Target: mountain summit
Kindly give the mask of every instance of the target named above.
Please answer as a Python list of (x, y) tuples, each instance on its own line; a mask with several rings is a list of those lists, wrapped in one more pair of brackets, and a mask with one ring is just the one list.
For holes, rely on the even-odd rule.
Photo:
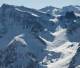
[(60, 8), (57, 8), (52, 6), (48, 6), (39, 10), (48, 14), (53, 15), (57, 14)]

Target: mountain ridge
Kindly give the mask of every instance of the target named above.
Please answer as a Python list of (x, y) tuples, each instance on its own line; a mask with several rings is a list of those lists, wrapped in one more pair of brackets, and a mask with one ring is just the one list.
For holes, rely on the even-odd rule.
[(49, 8), (52, 8), (50, 14), (46, 13), (41, 10), (39, 10), (28, 8), (21, 6), (17, 6), (5, 4), (0, 7), (0, 43), (1, 41), (0, 48), (0, 56), (3, 56), (1, 57), (0, 58), (0, 67), (13, 68), (69, 68), (71, 65), (75, 67), (74, 68), (79, 66), (80, 64), (75, 65), (76, 62), (77, 64), (77, 60), (74, 64), (74, 58), (77, 59), (80, 59), (79, 57), (77, 58), (76, 55), (78, 50), (79, 52), (79, 45), (78, 47), (80, 40), (80, 31), (79, 33), (80, 27), (80, 16), (78, 16), (74, 13), (78, 13), (79, 15), (79, 12), (75, 12), (78, 10), (72, 11), (67, 11), (66, 13), (66, 9), (64, 12), (64, 8), (67, 8), (65, 7), (62, 9), (58, 9), (58, 13), (56, 13), (56, 16), (54, 12), (52, 15), (52, 11), (54, 10), (54, 7), (49, 6), (48, 9), (49, 11)]

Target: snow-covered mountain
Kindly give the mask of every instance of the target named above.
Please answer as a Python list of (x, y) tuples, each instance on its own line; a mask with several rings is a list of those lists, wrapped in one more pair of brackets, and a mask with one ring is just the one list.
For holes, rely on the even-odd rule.
[(74, 11), (77, 15), (78, 13), (80, 17), (80, 6), (76, 6), (70, 5), (71, 6), (66, 6), (62, 8), (57, 8), (52, 6), (48, 6), (44, 8), (40, 9), (40, 11), (41, 11), (48, 14), (55, 16), (58, 15), (58, 16), (63, 15), (65, 15), (66, 12), (69, 12)]
[(60, 9), (52, 6), (48, 6), (39, 10), (41, 11), (48, 14), (53, 15), (54, 15), (58, 14)]
[(66, 12), (69, 12), (74, 11), (76, 13), (80, 13), (80, 6), (75, 6), (72, 5), (64, 7), (61, 9), (61, 14), (65, 15)]
[[(80, 14), (80, 7), (78, 6), (74, 7), (76, 6), (71, 7), (69, 6), (64, 7), (61, 9), (49, 6), (45, 8), (43, 8), (39, 10), (28, 8), (27, 8), (23, 6), (16, 6), (4, 4), (0, 7), (0, 43), (0, 68), (79, 68), (80, 66), (80, 60), (79, 62), (80, 57), (79, 53), (80, 49)], [(56, 9), (57, 11), (54, 10)], [(68, 11), (69, 10), (71, 11)]]

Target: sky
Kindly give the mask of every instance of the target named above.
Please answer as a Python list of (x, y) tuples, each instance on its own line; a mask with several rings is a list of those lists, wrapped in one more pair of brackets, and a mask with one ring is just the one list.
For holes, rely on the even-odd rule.
[(23, 6), (27, 7), (32, 8), (38, 9), (43, 8), (47, 6), (52, 6), (56, 7), (61, 8), (64, 6), (73, 5), (80, 5), (80, 0), (0, 0), (0, 6), (4, 3), (12, 5)]

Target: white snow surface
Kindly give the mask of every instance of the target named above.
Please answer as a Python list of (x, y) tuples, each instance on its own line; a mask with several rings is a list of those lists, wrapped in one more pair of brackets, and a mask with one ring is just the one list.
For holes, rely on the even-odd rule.
[[(66, 33), (66, 29), (62, 29), (53, 33), (51, 33), (54, 37), (55, 35), (55, 40), (52, 42), (48, 41), (45, 39), (40, 37), (45, 43), (46, 41), (47, 46), (48, 45), (46, 49), (48, 51), (57, 53), (61, 53), (60, 57), (55, 59), (52, 58), (52, 60), (55, 62), (52, 62), (52, 63), (47, 60), (48, 58), (48, 56), (44, 56), (46, 57), (43, 59), (44, 60), (42, 61), (47, 63), (47, 68), (68, 68), (69, 64), (71, 61), (73, 57), (76, 53), (78, 48), (79, 43), (75, 42), (71, 42), (67, 39), (65, 35)], [(57, 57), (57, 55), (53, 55), (56, 57)], [(50, 52), (49, 55), (51, 55)], [(71, 46), (72, 45), (74, 46)], [(44, 64), (44, 66), (45, 66), (45, 65)]]

